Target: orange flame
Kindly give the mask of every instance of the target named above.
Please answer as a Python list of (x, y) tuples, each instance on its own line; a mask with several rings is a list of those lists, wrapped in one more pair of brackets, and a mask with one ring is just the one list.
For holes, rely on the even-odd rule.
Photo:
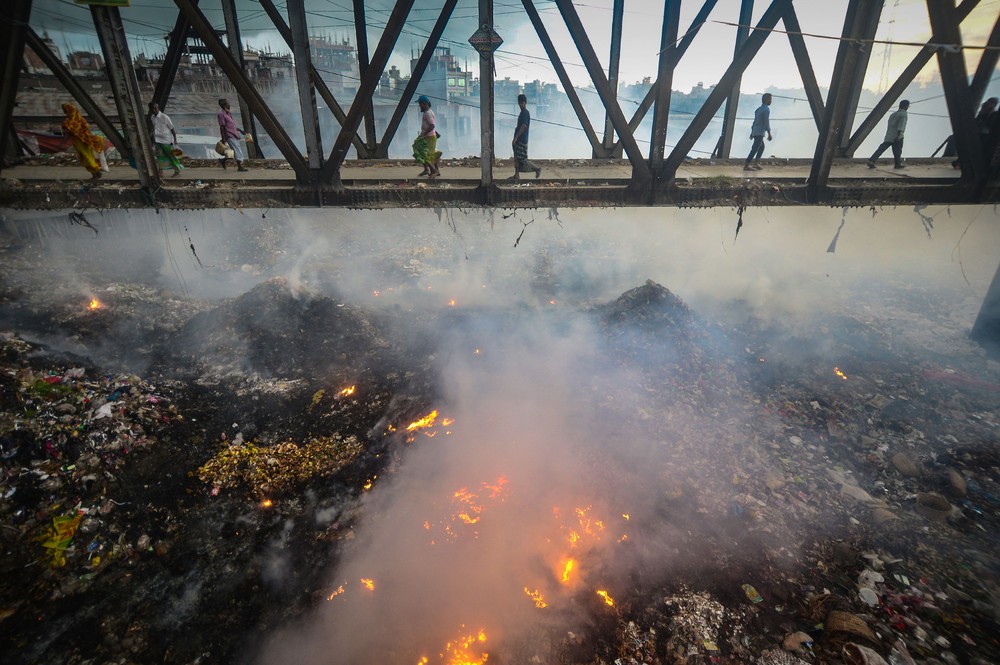
[(371, 489), (373, 485), (375, 479), (377, 479), (377, 475), (376, 475), (372, 477), (373, 478), (367, 480), (364, 484), (362, 488), (365, 492)]
[(606, 590), (597, 590), (596, 593), (598, 596), (602, 597), (604, 601), (608, 606), (613, 607), (615, 606), (615, 603)]
[(531, 592), (528, 587), (524, 586), (524, 591), (532, 600), (537, 608), (542, 609), (547, 607), (548, 603), (544, 599), (540, 591), (536, 590)]
[[(444, 651), (441, 655), (447, 665), (481, 665), (487, 662), (489, 653), (483, 652), (477, 655), (473, 652), (473, 647), (486, 641), (487, 637), (484, 630), (480, 629), (477, 633), (462, 636), (455, 640), (446, 643)], [(474, 650), (479, 652), (479, 647)], [(465, 628), (464, 624), (461, 628)]]
[(98, 299), (94, 298), (90, 300), (88, 305), (88, 309), (93, 310), (100, 309), (103, 305)]
[(331, 593), (327, 598), (328, 602), (329, 601), (345, 592), (344, 586), (341, 585)]
[(374, 591), (375, 585), (373, 579), (367, 578), (361, 578), (360, 581), (363, 586), (370, 591)]
[(434, 409), (431, 413), (413, 422), (407, 426), (405, 431), (409, 432), (421, 428), (433, 425), (438, 415), (438, 411)]
[(443, 426), (447, 427), (451, 425), (455, 422), (453, 418), (444, 417), (441, 422), (442, 426)]
[(344, 397), (352, 395), (356, 390), (356, 386), (352, 385), (342, 390), (337, 394)]
[(848, 378), (838, 367), (834, 367), (834, 373), (838, 376), (844, 380), (847, 380)]
[(450, 299), (448, 303), (449, 306), (451, 307), (455, 307), (456, 305), (457, 304), (455, 299)]
[(562, 565), (563, 565), (563, 570), (561, 580), (564, 583), (569, 583), (571, 574), (574, 569), (576, 563), (574, 559), (570, 558), (565, 560)]
[(265, 499), (260, 502), (260, 507), (264, 509), (270, 508), (274, 505), (271, 499)]

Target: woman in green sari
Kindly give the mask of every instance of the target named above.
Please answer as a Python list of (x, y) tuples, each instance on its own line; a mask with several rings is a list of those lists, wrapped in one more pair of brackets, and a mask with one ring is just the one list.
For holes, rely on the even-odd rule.
[(438, 134), (436, 130), (436, 120), (429, 98), (422, 94), (418, 99), (418, 104), (422, 113), (420, 133), (413, 143), (413, 155), (416, 161), (424, 166), (419, 176), (427, 176), (432, 180), (440, 174), (438, 163), (443, 153), (436, 149)]

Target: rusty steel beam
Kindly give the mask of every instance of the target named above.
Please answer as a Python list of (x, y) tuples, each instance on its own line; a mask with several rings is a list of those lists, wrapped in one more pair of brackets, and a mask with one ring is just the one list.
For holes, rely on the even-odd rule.
[(615, 129), (618, 133), (624, 149), (633, 169), (633, 181), (639, 183), (652, 181), (652, 174), (638, 145), (618, 102), (617, 98), (611, 89), (591, 42), (571, 0), (554, 0), (574, 41), (606, 110), (610, 115)]
[[(346, 121), (346, 114), (315, 67), (310, 63), (310, 71), (311, 81), (316, 90), (327, 104), (338, 123), (342, 126)], [(289, 48), (293, 48), (293, 42), (291, 30), (274, 4), (272, 0), (258, 0), (274, 26)], [(353, 139), (353, 143), (358, 153), (358, 157), (364, 159), (373, 156), (368, 153), (367, 148), (359, 136), (355, 135)]]
[[(182, 13), (178, 12), (178, 16), (173, 30), (169, 35), (169, 41), (163, 64), (161, 68), (159, 77), (156, 83), (151, 101), (157, 103), (160, 109), (165, 111), (168, 103), (170, 92), (180, 64), (186, 43), (189, 25)], [(191, 0), (196, 4), (200, 0)]]
[[(693, 20), (688, 30), (673, 49), (671, 49), (670, 58), (667, 66), (673, 71), (691, 43), (698, 33), (717, 3), (717, 0), (705, 0), (699, 12)], [(654, 81), (652, 85), (642, 100), (629, 123), (629, 127), (632, 132), (636, 131), (652, 106), (658, 94), (658, 81)], [(620, 142), (617, 142), (615, 147), (620, 150)]]
[[(494, 83), (495, 65), (492, 53), (480, 52), (479, 66), (480, 70), (480, 114), (481, 136), (481, 173), (480, 184), (481, 188), (486, 194), (488, 203), (492, 203), (491, 196), (493, 180), (493, 162), (495, 155), (494, 129), (495, 117), (495, 87)], [(479, 0), (478, 6), (480, 27), (493, 31), (494, 26), (494, 5), (493, 0)]]
[(288, 162), (300, 183), (310, 182), (310, 175), (308, 165), (298, 149), (288, 136), (279, 122), (231, 53), (216, 35), (213, 27), (198, 7), (190, 0), (173, 0), (177, 5), (236, 89), (246, 102), (282, 155)]
[(70, 94), (80, 105), (86, 115), (105, 135), (126, 159), (132, 154), (128, 144), (123, 136), (114, 125), (114, 121), (106, 115), (81, 84), (51, 50), (46, 47), (41, 37), (28, 25), (27, 30), (27, 43)]
[(789, 6), (788, 10), (782, 18), (796, 63), (816, 126), (820, 128), (822, 121), (824, 106), (822, 95), (811, 62), (808, 50), (801, 32), (801, 28), (793, 6)]
[(663, 166), (666, 139), (668, 125), (673, 73), (674, 69), (671, 65), (671, 56), (677, 40), (681, 0), (664, 0), (664, 13), (658, 66), (657, 85), (658, 92), (653, 113), (653, 124), (651, 132), (650, 166), (657, 173)]
[[(614, 0), (613, 6), (608, 76), (609, 84), (617, 99), (622, 37), (624, 6), (624, 0)], [(614, 127), (609, 113), (606, 112), (602, 154), (593, 154), (593, 158), (607, 158), (611, 156), (615, 144), (614, 137)]]
[(852, 77), (848, 75), (855, 68), (859, 55), (859, 50), (863, 45), (856, 39), (862, 32), (871, 7), (882, 0), (851, 0), (848, 6), (825, 108), (823, 121), (815, 149), (811, 171), (806, 183), (810, 186), (811, 199), (819, 195), (819, 192), (826, 188), (835, 153), (841, 142), (841, 132), (852, 84)]
[(368, 106), (372, 105), (372, 97), (398, 38), (405, 24), (415, 0), (398, 0), (395, 4), (385, 27), (381, 38), (371, 59), (368, 71), (361, 81), (353, 103), (334, 145), (322, 174), (324, 180), (331, 180), (336, 188), (342, 187), (340, 169)]
[[(243, 55), (242, 41), (236, 7), (236, 0), (221, 0), (228, 44), (231, 53), (242, 71), (246, 74), (246, 65)], [(240, 109), (242, 127), (248, 130), (253, 138), (252, 146), (247, 145), (248, 153), (253, 150), (259, 158), (264, 158), (252, 112), (242, 95), (238, 95), (238, 102)]]
[(970, 94), (969, 82), (964, 55), (961, 46), (962, 41), (958, 18), (955, 9), (946, 6), (938, 0), (926, 0), (933, 34), (943, 40), (944, 44), (959, 46), (955, 51), (949, 48), (939, 48), (937, 54), (942, 86), (951, 122), (952, 130), (961, 167), (961, 180), (974, 182), (987, 177), (978, 127), (975, 122), (976, 109)]
[[(730, 157), (735, 122), (740, 94), (741, 76), (737, 76), (733, 83), (726, 103), (721, 134), (713, 155), (723, 158)], [(750, 23), (752, 19), (753, 0), (742, 0), (735, 41), (734, 58), (740, 50), (747, 39)]]
[(591, 144), (592, 150), (596, 153), (602, 149), (601, 141), (597, 136), (587, 113), (543, 23), (532, 0), (521, 0), (522, 4), (559, 79), (565, 93), (580, 122), (584, 132)]
[(861, 42), (857, 50), (853, 68), (848, 72), (850, 82), (842, 118), (839, 123), (837, 154), (841, 156), (845, 156), (845, 149), (849, 142), (850, 133), (853, 126), (868, 65), (882, 9), (884, 4), (884, 0), (879, 0), (865, 7), (863, 15), (859, 17), (859, 24), (860, 32), (857, 36)]
[[(895, 81), (876, 104), (852, 135), (846, 146), (842, 151), (845, 156), (851, 157), (864, 141), (878, 125), (917, 75), (932, 58), (936, 50), (933, 44), (938, 43), (938, 38), (932, 31), (932, 36), (928, 43), (914, 56)], [(959, 22), (963, 21), (976, 6), (980, 0), (965, 0), (955, 9), (956, 17)]]
[(729, 94), (729, 91), (758, 52), (772, 30), (791, 4), (793, 0), (773, 0), (744, 43), (743, 47), (733, 60), (665, 161), (663, 168), (664, 175), (672, 180), (676, 171), (698, 139), (707, 127)]
[[(0, 135), (0, 170), (6, 156), (8, 144), (11, 140), (12, 117), (18, 88), (19, 75), (23, 60), (26, 35), (30, 30), (29, 23), (32, 0), (14, 0), (13, 6), (8, 7), (8, 15), (0, 27), (0, 37), (3, 41), (0, 52), (3, 59), (0, 86)], [(19, 145), (15, 141), (13, 145)]]
[(1000, 57), (1000, 17), (998, 17), (982, 54), (970, 86), (970, 92), (974, 107), (978, 107), (984, 96)]
[[(362, 78), (366, 75), (369, 65), (369, 50), (367, 36), (367, 27), (364, 0), (353, 0), (353, 10), (359, 67), (359, 74)], [(364, 117), (365, 127), (365, 142), (369, 152), (374, 152), (376, 148), (376, 130), (374, 120), (374, 106), (370, 105)]]
[(456, 6), (458, 0), (445, 0), (444, 5), (402, 93), (394, 112), (385, 129), (381, 140), (377, 146), (375, 158), (387, 159), (389, 147), (408, 108), (430, 60), (438, 44), (446, 26)]
[(140, 187), (152, 196), (153, 188), (160, 183), (152, 138), (146, 123), (146, 109), (141, 98), (123, 24), (117, 7), (91, 6), (90, 10), (105, 60), (105, 64), (127, 144), (139, 175)]
[(319, 121), (314, 88), (311, 83), (311, 64), (310, 47), (308, 39), (308, 28), (304, 0), (287, 0), (286, 5), (289, 16), (289, 25), (292, 32), (294, 63), (303, 129), (309, 168), (314, 180), (318, 180), (319, 172), (322, 166), (323, 154)]

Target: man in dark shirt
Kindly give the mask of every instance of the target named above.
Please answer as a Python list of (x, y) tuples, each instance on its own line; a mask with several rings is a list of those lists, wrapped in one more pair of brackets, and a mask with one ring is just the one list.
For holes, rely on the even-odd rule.
[(528, 146), (530, 119), (530, 114), (526, 108), (527, 100), (525, 94), (520, 94), (517, 99), (520, 109), (517, 125), (512, 143), (515, 165), (515, 171), (510, 180), (519, 180), (519, 172), (534, 171), (536, 179), (540, 177), (541, 169), (528, 160)]

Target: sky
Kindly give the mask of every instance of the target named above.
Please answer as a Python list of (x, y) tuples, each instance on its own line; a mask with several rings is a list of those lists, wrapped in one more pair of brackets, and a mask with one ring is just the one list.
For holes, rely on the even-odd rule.
[[(736, 27), (740, 0), (720, 0), (674, 74), (674, 89), (685, 91), (700, 82), (710, 85), (719, 79), (732, 56)], [(495, 25), (504, 42), (496, 56), (497, 78), (558, 81), (518, 0), (494, 0)], [(655, 74), (663, 10), (663, 0), (625, 0), (620, 81), (635, 82)], [(48, 31), (62, 49), (96, 49), (89, 11), (69, 0), (34, 0), (31, 24), (38, 32)], [(132, 0), (132, 6), (121, 10), (132, 52), (153, 55), (164, 52), (164, 36), (172, 28), (178, 12), (171, 0)], [(771, 88), (798, 88), (801, 82), (786, 39), (776, 33), (743, 75), (742, 91), (753, 94)], [(925, 0), (887, 0), (876, 39), (897, 42), (925, 42), (930, 36)], [(416, 0), (390, 63), (408, 73), (410, 52), (421, 48), (439, 13), (442, 1)], [(310, 32), (354, 40), (352, 0), (305, 0)], [(839, 36), (848, 0), (799, 1), (796, 9), (803, 32), (835, 38)], [(918, 46), (875, 44), (865, 85), (874, 92), (886, 89), (917, 51)], [(577, 88), (590, 81), (553, 0), (536, 0), (536, 5)], [(477, 27), (478, 0), (460, 0), (442, 42), (463, 62), (467, 61), (474, 72), (478, 69), (478, 58), (466, 41)], [(236, 0), (243, 37), (249, 47), (288, 51), (256, 0)], [(613, 0), (586, 0), (575, 4), (595, 49), (605, 66), (608, 60)], [(1000, 0), (983, 0), (962, 25), (966, 45), (984, 45), (1000, 10)], [(805, 38), (821, 88), (829, 83), (838, 44), (837, 39)], [(370, 47), (373, 51), (392, 4), (389, 0), (366, 1)], [(219, 28), (225, 27), (219, 0), (203, 0), (200, 5), (208, 18)], [(681, 4), (681, 34), (685, 33), (703, 2), (690, 0)], [(981, 51), (966, 50), (969, 70), (973, 72)], [(757, 0), (752, 19), (756, 22), (770, 3)], [(921, 74), (922, 81), (932, 79), (937, 68), (934, 61)], [(283, 1), (275, 4), (285, 12)]]

